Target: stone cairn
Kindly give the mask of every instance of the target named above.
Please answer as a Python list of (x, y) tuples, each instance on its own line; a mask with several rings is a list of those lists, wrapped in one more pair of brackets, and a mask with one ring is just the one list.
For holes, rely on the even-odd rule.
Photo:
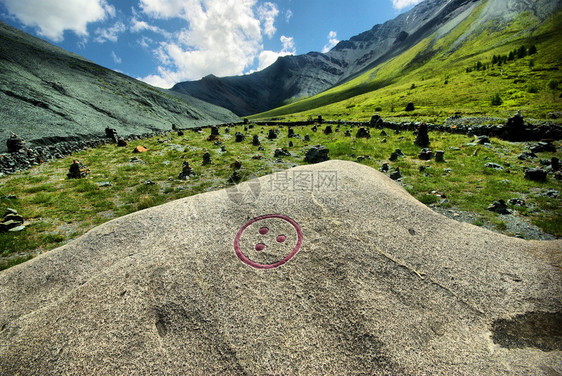
[(23, 225), (24, 221), (23, 217), (19, 215), (16, 210), (7, 207), (7, 211), (0, 222), (0, 232), (8, 232), (6, 231), (14, 232), (23, 230), (26, 227)]
[(18, 136), (14, 132), (10, 131), (10, 135), (6, 142), (8, 151), (10, 153), (16, 153), (25, 148), (25, 141)]
[(196, 174), (189, 164), (189, 162), (188, 161), (184, 161), (182, 170), (179, 175), (178, 178), (178, 179), (182, 180), (186, 180), (191, 176), (195, 176)]
[(218, 141), (220, 135), (218, 127), (214, 126), (212, 127), (211, 128), (211, 133), (207, 140), (210, 141)]
[(419, 126), (416, 138), (414, 142), (414, 144), (418, 146), (423, 148), (427, 148), (429, 146), (430, 142), (428, 134), (428, 128), (426, 123), (423, 123)]
[(69, 169), (67, 176), (70, 179), (78, 179), (83, 178), (90, 174), (90, 170), (83, 164), (79, 161), (78, 160), (74, 160)]
[(369, 129), (364, 127), (360, 127), (357, 132), (356, 134), (356, 138), (367, 138), (367, 139), (371, 137)]
[(260, 146), (261, 144), (260, 140), (259, 139), (258, 135), (254, 135), (253, 137), (252, 144), (254, 146)]
[(202, 165), (207, 165), (212, 163), (211, 158), (211, 156), (209, 152), (206, 152), (203, 156), (203, 160)]
[(241, 142), (245, 140), (245, 136), (244, 134), (240, 132), (236, 132), (235, 135), (235, 142)]

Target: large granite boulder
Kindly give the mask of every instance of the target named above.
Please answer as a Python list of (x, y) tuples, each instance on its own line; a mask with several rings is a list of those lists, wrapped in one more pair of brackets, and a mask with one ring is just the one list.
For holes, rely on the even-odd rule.
[(128, 215), (104, 224), (68, 244), (0, 273), (0, 375), (35, 374), (274, 375), (472, 375), (555, 374), (562, 369), (562, 354), (559, 333), (562, 304), (561, 241), (541, 242), (510, 238), (470, 224), (457, 222), (432, 211), (379, 171), (353, 162), (330, 161), (273, 174), (235, 186), (236, 200), (229, 189), (201, 194)]

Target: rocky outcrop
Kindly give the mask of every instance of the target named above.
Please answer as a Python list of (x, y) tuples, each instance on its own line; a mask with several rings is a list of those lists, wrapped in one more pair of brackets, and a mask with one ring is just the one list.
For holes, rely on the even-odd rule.
[(352, 162), (330, 161), (269, 175), (225, 190), (204, 193), (127, 215), (99, 226), (74, 241), (0, 273), (0, 374), (57, 374), (288, 375), (463, 375), (552, 374), (560, 365), (561, 346), (556, 336), (562, 309), (562, 241), (539, 242), (512, 238), (441, 216), (413, 198), (395, 182), (374, 169)]

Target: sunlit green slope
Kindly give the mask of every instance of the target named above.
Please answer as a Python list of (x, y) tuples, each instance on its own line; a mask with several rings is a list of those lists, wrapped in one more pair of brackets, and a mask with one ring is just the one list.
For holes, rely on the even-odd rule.
[[(484, 8), (484, 3), (459, 25), (443, 35), (434, 34), (399, 56), (378, 66), (348, 82), (312, 97), (251, 117), (255, 119), (294, 118), (300, 119), (320, 115), (328, 119), (367, 120), (377, 111), (385, 118), (409, 116), (437, 121), (458, 112), (466, 116), (507, 116), (520, 109), (527, 117), (543, 119), (552, 111), (562, 111), (562, 100), (560, 96), (562, 85), (562, 73), (560, 65), (562, 58), (562, 12), (557, 13), (544, 22), (539, 21), (531, 12), (522, 13), (509, 25), (498, 25), (492, 21), (476, 26)], [(404, 112), (405, 106), (412, 101), (417, 109), (413, 112)], [(504, 60), (501, 64), (495, 63), (498, 56)], [(518, 55), (520, 47), (524, 46), (524, 53)]]

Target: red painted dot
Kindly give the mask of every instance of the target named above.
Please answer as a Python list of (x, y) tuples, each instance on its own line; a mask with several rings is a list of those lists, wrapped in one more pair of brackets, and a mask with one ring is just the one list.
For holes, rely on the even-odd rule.
[(265, 244), (261, 243), (257, 244), (256, 243), (255, 250), (259, 252), (264, 250), (266, 248)]
[(262, 227), (259, 229), (259, 233), (262, 235), (264, 235), (268, 233), (269, 231), (270, 230), (266, 227)]
[(282, 243), (286, 240), (286, 236), (284, 235), (278, 235), (276, 239), (278, 243)]

